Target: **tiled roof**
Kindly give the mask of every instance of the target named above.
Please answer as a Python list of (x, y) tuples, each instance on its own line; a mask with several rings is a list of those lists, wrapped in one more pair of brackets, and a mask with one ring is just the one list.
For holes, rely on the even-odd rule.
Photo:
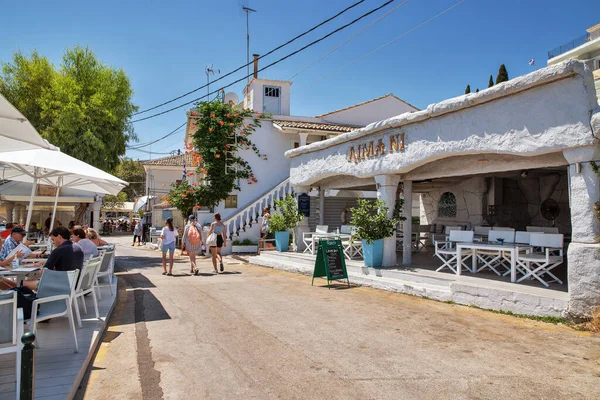
[(308, 122), (299, 121), (277, 120), (272, 120), (273, 124), (275, 124), (283, 128), (293, 128), (329, 132), (350, 132), (360, 127), (355, 126), (330, 123)]
[(142, 162), (142, 165), (167, 166), (179, 166), (183, 167), (185, 159), (185, 163), (189, 166), (192, 165), (192, 155), (188, 153), (189, 154), (183, 154), (156, 159), (148, 161)]
[(420, 110), (409, 103), (399, 98), (391, 93), (388, 94), (377, 98), (376, 98), (360, 103), (350, 106), (333, 111), (320, 115), (316, 117), (319, 118), (339, 112), (343, 111), (364, 105), (373, 102), (383, 99), (390, 96), (402, 102), (415, 109), (416, 110)]

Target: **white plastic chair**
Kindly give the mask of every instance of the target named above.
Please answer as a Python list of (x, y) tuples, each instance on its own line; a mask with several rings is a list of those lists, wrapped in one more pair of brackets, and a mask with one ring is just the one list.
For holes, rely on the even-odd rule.
[(98, 308), (95, 283), (97, 274), (101, 265), (102, 260), (106, 255), (99, 257), (90, 257), (82, 268), (81, 273), (76, 286), (74, 297), (74, 304), (75, 312), (79, 328), (82, 328), (81, 316), (80, 316), (78, 299), (80, 299), (83, 306), (84, 314), (87, 314), (87, 308), (84, 297), (84, 296), (91, 293), (96, 318), (100, 319)]
[(95, 285), (98, 295), (98, 299), (101, 300), (102, 299), (100, 291), (99, 279), (106, 277), (108, 280), (108, 287), (109, 285), (111, 295), (114, 294), (113, 286), (113, 268), (115, 248), (111, 248), (104, 250), (102, 256), (102, 260), (99, 271), (97, 272), (95, 281)]
[(507, 227), (494, 227), (493, 226), (492, 231), (510, 231), (515, 232), (515, 228)]
[(516, 231), (515, 234), (515, 243), (520, 244), (529, 244), (530, 240), (530, 232), (520, 231)]
[(16, 378), (16, 398), (18, 399), (20, 395), (21, 367), (21, 351), (23, 346), (20, 340), (23, 334), (23, 309), (17, 307), (17, 292), (10, 292), (0, 292), (0, 326), (0, 354), (16, 353), (16, 368), (15, 372)]
[(328, 225), (317, 225), (315, 231), (316, 232), (307, 232), (303, 233), (303, 237), (302, 240), (306, 247), (303, 253), (310, 252), (311, 254), (315, 252), (314, 251), (313, 246), (314, 248), (313, 236), (316, 234), (327, 234), (328, 232)]
[(470, 268), (464, 263), (464, 260), (472, 256), (472, 251), (466, 250), (463, 252), (461, 260), (457, 260), (458, 254), (457, 256), (456, 242), (473, 242), (474, 231), (451, 230), (449, 234), (449, 241), (443, 242), (439, 241), (435, 242), (435, 255), (444, 263), (435, 271), (437, 272), (445, 268), (448, 268), (455, 273), (457, 273), (457, 268), (461, 268), (461, 265), (468, 269)]
[(32, 330), (35, 336), (36, 347), (38, 342), (37, 325), (41, 321), (64, 316), (68, 317), (75, 344), (75, 352), (78, 352), (78, 345), (73, 316), (72, 307), (76, 284), (79, 270), (69, 271), (57, 271), (44, 269), (38, 288), (37, 295), (37, 299), (33, 301), (32, 308)]
[[(517, 263), (520, 271), (523, 275), (517, 282), (521, 282), (525, 279), (536, 279), (541, 282), (544, 286), (549, 287), (548, 283), (557, 282), (561, 284), (564, 283), (550, 271), (564, 262), (563, 251), (564, 234), (556, 234), (530, 233), (530, 245), (534, 248), (539, 247), (543, 251), (539, 252), (529, 252), (525, 254), (518, 254)], [(550, 280), (543, 279), (546, 275), (551, 276)]]
[(486, 236), (488, 236), (490, 231), (491, 231), (491, 227), (483, 226), (475, 226), (473, 230), (475, 235)]
[(559, 230), (558, 227), (542, 227), (541, 230), (541, 232), (545, 233), (554, 234), (559, 234)]
[(542, 232), (542, 227), (534, 226), (527, 226), (526, 229), (527, 232)]

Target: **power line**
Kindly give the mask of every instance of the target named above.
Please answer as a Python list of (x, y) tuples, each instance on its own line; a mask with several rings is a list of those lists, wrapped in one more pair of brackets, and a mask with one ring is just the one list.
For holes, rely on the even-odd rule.
[[(300, 38), (306, 35), (329, 22), (355, 7), (364, 2), (366, 0), (360, 0), (331, 17), (325, 20), (283, 44), (271, 50), (258, 58), (259, 60), (290, 44)], [(132, 115), (138, 115), (161, 107), (171, 103), (189, 95), (208, 86), (208, 84), (194, 89), (184, 94), (162, 103), (158, 105), (138, 112)], [(211, 82), (214, 83), (231, 75), (241, 70), (246, 67), (248, 67), (254, 62), (247, 62), (247, 63)], [(244, 80), (252, 75), (248, 73)]]
[[(312, 46), (322, 41), (336, 33), (352, 25), (362, 19), (386, 6), (395, 0), (389, 0), (377, 8), (375, 8), (359, 17), (324, 36), (293, 52), (262, 68), (256, 71), (259, 72), (271, 67)], [(134, 123), (153, 118), (170, 112), (186, 106), (209, 96), (235, 84), (244, 80), (249, 76), (245, 76), (225, 86), (220, 89), (177, 106), (149, 116), (132, 121)]]
[(170, 136), (176, 133), (183, 127), (187, 124), (187, 121), (186, 121), (174, 130), (158, 139), (155, 140), (142, 145), (130, 146), (126, 148), (129, 150), (137, 150), (141, 148), (149, 146)]

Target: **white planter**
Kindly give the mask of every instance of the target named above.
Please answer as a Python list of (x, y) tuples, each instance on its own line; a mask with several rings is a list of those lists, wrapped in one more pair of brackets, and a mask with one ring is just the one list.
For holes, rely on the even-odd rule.
[(232, 252), (235, 253), (257, 253), (258, 251), (258, 245), (233, 245), (232, 248)]

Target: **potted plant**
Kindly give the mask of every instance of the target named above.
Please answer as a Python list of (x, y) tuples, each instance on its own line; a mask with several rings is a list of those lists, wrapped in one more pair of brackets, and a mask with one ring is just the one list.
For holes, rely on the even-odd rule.
[(232, 252), (235, 253), (257, 253), (258, 251), (258, 245), (248, 239), (244, 239), (244, 240), (240, 242), (240, 241), (236, 240), (232, 242)]
[(276, 250), (281, 252), (288, 251), (290, 240), (290, 234), (289, 230), (295, 227), (304, 217), (300, 212), (299, 214), (296, 199), (290, 195), (288, 193), (284, 199), (275, 201), (278, 208), (278, 213), (275, 213), (271, 216), (269, 224), (269, 230), (275, 233)]
[(358, 199), (358, 207), (351, 209), (351, 223), (355, 228), (354, 234), (362, 240), (364, 265), (368, 267), (381, 267), (383, 255), (383, 239), (394, 235), (398, 222), (407, 219), (401, 216), (401, 211), (404, 201), (401, 199), (397, 200), (395, 206), (393, 214), (391, 218), (387, 218), (388, 208), (384, 200), (373, 200)]

